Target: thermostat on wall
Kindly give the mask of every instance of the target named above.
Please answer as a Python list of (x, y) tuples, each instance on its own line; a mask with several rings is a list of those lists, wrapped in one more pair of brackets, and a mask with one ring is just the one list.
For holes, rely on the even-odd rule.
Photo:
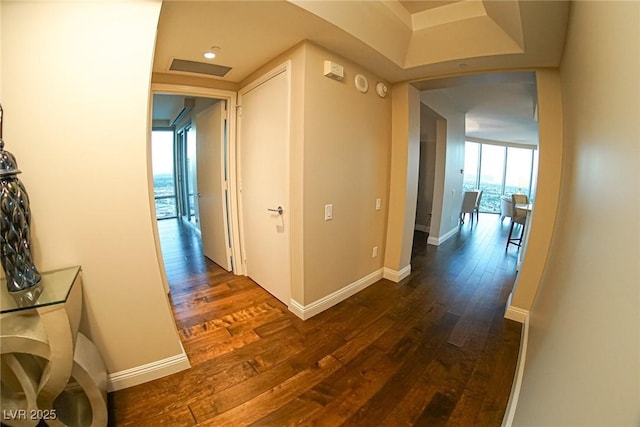
[(334, 62), (329, 60), (324, 60), (324, 76), (340, 81), (342, 81), (344, 76), (344, 70), (343, 66)]

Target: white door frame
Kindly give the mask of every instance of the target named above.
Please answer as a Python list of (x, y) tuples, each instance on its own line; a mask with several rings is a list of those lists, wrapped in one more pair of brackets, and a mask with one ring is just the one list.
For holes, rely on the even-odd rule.
[[(227, 121), (226, 125), (227, 145), (227, 153), (226, 160), (228, 175), (228, 188), (229, 202), (227, 207), (230, 224), (231, 251), (233, 259), (232, 266), (234, 274), (241, 275), (245, 274), (241, 253), (240, 232), (238, 210), (237, 164), (236, 159), (237, 148), (236, 143), (236, 111), (238, 95), (233, 91), (184, 85), (151, 83), (150, 105), (152, 105), (153, 94), (167, 94), (195, 96), (219, 99), (227, 102)], [(166, 290), (169, 291), (159, 240), (157, 224), (154, 228), (155, 242)], [(151, 203), (153, 203), (153, 184), (151, 164), (151, 152), (149, 144), (148, 149), (148, 171), (150, 178), (150, 193)], [(149, 117), (150, 125), (148, 129), (152, 130), (151, 117)], [(151, 115), (151, 108), (149, 114)]]
[[(238, 104), (240, 118), (242, 114), (242, 96), (274, 77), (282, 73), (286, 75), (289, 87), (289, 92), (287, 96), (287, 106), (288, 112), (287, 127), (288, 129), (285, 143), (286, 147), (286, 165), (285, 176), (286, 186), (285, 190), (286, 208), (290, 211), (291, 204), (290, 187), (290, 123), (291, 101), (291, 61), (288, 60), (265, 73), (243, 87), (238, 92)], [(244, 249), (246, 235), (244, 231), (242, 197), (238, 197), (238, 207), (239, 215), (238, 219), (240, 228), (240, 239), (242, 250), (241, 264), (244, 274), (247, 275), (246, 264), (246, 256)], [(238, 127), (237, 140), (237, 151), (233, 154), (237, 154), (238, 168), (238, 173), (237, 178), (241, 176), (241, 169), (240, 147), (242, 143), (242, 137), (239, 125)], [(291, 230), (291, 217), (290, 213), (284, 216), (284, 225), (287, 230)], [(289, 234), (288, 251), (287, 256), (291, 259), (291, 234)], [(289, 276), (289, 285), (291, 288), (291, 263), (290, 261), (288, 274)], [(239, 189), (241, 194), (242, 183), (240, 182), (237, 188)], [(289, 298), (291, 298), (291, 289), (289, 289)], [(289, 301), (285, 302), (289, 306)]]

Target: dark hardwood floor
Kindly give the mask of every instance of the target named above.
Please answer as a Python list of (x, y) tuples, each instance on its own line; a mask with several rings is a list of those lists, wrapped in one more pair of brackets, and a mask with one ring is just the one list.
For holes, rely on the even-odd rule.
[(397, 284), (383, 279), (342, 303), (306, 321), (296, 318), (284, 305), (246, 277), (233, 276), (202, 256), (199, 238), (175, 220), (160, 220), (161, 243), (171, 290), (171, 301), (179, 332), (193, 368), (164, 378), (109, 394), (111, 426), (237, 426), (248, 425), (273, 426), (299, 425), (394, 426), (406, 425), (495, 426), (501, 425), (514, 375), (520, 340), (520, 324), (503, 318), (506, 299), (514, 284), (517, 247), (504, 250), (509, 226), (508, 220), (502, 225), (497, 215), (483, 215), (472, 229), (467, 222), (456, 236), (438, 247), (426, 245), (426, 234), (416, 232), (410, 277)]

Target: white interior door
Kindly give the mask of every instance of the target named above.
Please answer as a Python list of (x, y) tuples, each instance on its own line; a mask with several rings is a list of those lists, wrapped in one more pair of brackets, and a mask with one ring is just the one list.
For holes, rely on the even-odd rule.
[(290, 85), (288, 68), (284, 67), (282, 69), (272, 72), (256, 84), (240, 91), (239, 140), (241, 210), (243, 237), (243, 256), (247, 275), (286, 305), (290, 303), (290, 240), (288, 204), (288, 185), (289, 101)]
[(220, 101), (196, 115), (197, 141), (197, 166), (198, 200), (203, 251), (205, 256), (228, 271), (232, 270), (231, 259), (231, 250), (229, 242), (227, 208), (228, 204), (227, 191), (227, 182), (225, 170), (225, 122), (226, 118), (225, 101)]

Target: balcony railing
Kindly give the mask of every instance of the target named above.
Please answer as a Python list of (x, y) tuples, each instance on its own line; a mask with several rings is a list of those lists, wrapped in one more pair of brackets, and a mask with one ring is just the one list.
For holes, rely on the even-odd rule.
[(165, 195), (163, 196), (156, 196), (155, 199), (156, 215), (157, 219), (162, 219), (175, 218), (177, 215), (177, 208), (176, 199), (175, 195)]

